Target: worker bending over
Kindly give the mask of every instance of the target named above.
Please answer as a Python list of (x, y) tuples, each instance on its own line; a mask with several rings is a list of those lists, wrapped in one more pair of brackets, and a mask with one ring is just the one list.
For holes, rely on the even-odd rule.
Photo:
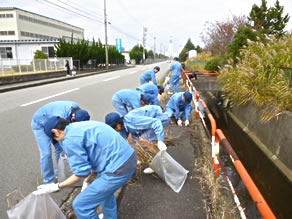
[(54, 171), (52, 155), (51, 144), (53, 144), (55, 153), (56, 160), (57, 164), (59, 159), (61, 151), (63, 151), (59, 143), (50, 138), (45, 134), (44, 127), (46, 123), (50, 118), (54, 116), (58, 116), (66, 119), (72, 122), (76, 122), (88, 120), (90, 119), (90, 114), (86, 111), (81, 109), (77, 103), (70, 101), (55, 101), (45, 105), (38, 110), (34, 115), (31, 122), (32, 130), (34, 134), (37, 141), (40, 153), (40, 161), (41, 169), (43, 176), (43, 182), (46, 184), (53, 183), (55, 179), (54, 175)]
[(147, 71), (143, 73), (140, 79), (140, 83), (143, 84), (147, 83), (152, 80), (153, 84), (157, 85), (157, 82), (155, 74), (156, 74), (160, 71), (160, 67), (159, 66), (155, 66), (154, 68)]
[(114, 94), (112, 98), (112, 103), (117, 112), (122, 116), (126, 115), (129, 111), (140, 107), (143, 106), (148, 105), (151, 99), (152, 98), (148, 95), (146, 95), (142, 94), (142, 91), (135, 90), (129, 89), (122, 89)]
[(90, 175), (91, 170), (98, 174), (97, 178), (82, 192), (77, 196), (72, 205), (75, 213), (78, 219), (95, 219), (99, 218), (96, 211), (96, 206), (101, 205), (104, 218), (110, 218), (117, 219), (117, 208), (116, 199), (114, 193), (128, 181), (135, 171), (137, 163), (136, 154), (134, 150), (122, 136), (110, 127), (102, 122), (90, 121), (69, 124), (69, 120), (65, 120), (58, 117), (53, 117), (46, 123), (46, 134), (51, 138), (62, 143), (64, 150), (67, 154), (69, 164), (72, 170), (73, 175), (61, 183), (54, 184), (50, 184), (50, 188), (43, 188), (42, 184), (34, 194), (40, 194), (54, 192), (62, 188), (69, 186)]
[(151, 105), (155, 105), (160, 106), (160, 104), (158, 98), (159, 93), (161, 95), (164, 91), (164, 87), (162, 86), (158, 86), (150, 83), (146, 83), (142, 85), (141, 85), (136, 89), (140, 91), (145, 95), (149, 95), (150, 96), (150, 100), (149, 104)]
[(171, 96), (171, 97), (166, 106), (166, 111), (169, 115), (172, 121), (176, 121), (177, 119), (177, 124), (180, 126), (182, 126), (182, 118), (185, 119), (185, 126), (188, 126), (189, 124), (189, 119), (193, 108), (191, 103), (192, 99), (192, 94), (189, 92), (180, 92)]

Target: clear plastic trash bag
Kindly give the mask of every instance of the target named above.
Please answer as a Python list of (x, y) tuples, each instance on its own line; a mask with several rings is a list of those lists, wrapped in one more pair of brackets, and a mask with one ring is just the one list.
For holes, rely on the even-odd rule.
[(64, 215), (60, 209), (54, 201), (49, 194), (35, 195), (31, 193), (31, 194), (27, 196), (21, 201), (12, 208), (9, 210), (7, 210), (8, 218), (11, 219), (66, 219)]
[[(58, 170), (58, 182), (60, 183), (67, 179), (69, 177), (73, 174), (67, 159), (67, 157), (66, 153), (62, 152), (59, 159), (57, 168)], [(76, 186), (82, 186), (83, 182), (81, 181), (79, 181), (72, 185), (73, 187)]]
[(187, 170), (176, 161), (165, 151), (160, 151), (153, 159), (150, 165), (150, 166), (159, 176), (162, 179), (170, 186), (172, 190), (178, 193), (182, 188), (187, 178), (187, 175), (189, 171)]

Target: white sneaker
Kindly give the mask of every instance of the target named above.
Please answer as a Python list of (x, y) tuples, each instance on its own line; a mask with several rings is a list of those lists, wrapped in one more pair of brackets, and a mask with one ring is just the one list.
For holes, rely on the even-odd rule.
[(146, 167), (143, 171), (144, 174), (150, 174), (154, 173), (154, 170), (149, 167), (147, 169)]

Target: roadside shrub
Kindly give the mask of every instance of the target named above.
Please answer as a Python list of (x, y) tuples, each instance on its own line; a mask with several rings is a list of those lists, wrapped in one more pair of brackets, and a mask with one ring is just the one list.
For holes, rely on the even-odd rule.
[(48, 59), (48, 57), (45, 53), (40, 50), (36, 50), (34, 53), (34, 59)]
[[(33, 66), (31, 65), (20, 65), (21, 72), (33, 71)], [(15, 72), (19, 72), (19, 65), (16, 65), (12, 66), (12, 68)]]
[(222, 56), (218, 56), (220, 57), (215, 57), (215, 58), (208, 62), (207, 63), (205, 66), (205, 70), (214, 71), (219, 71), (223, 65), (225, 65), (227, 62), (227, 58)]
[(241, 59), (238, 62), (236, 66), (232, 65), (234, 60), (230, 59), (228, 65), (220, 72), (219, 81), (222, 85), (224, 90), (228, 95), (232, 101), (238, 104), (242, 104), (248, 102), (252, 102), (263, 107), (263, 119), (269, 119), (285, 110), (292, 111), (292, 89), (289, 85), (291, 78), (291, 71), (286, 70), (287, 68), (292, 67), (292, 35), (287, 35), (279, 39), (274, 38), (267, 39), (265, 44), (259, 41), (255, 42), (248, 40), (248, 46), (240, 52)]

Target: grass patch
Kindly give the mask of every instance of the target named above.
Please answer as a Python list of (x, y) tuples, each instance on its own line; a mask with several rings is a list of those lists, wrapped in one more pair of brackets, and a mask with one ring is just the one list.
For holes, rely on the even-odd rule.
[(288, 35), (279, 39), (273, 38), (267, 41), (267, 43), (249, 41), (248, 46), (240, 52), (242, 58), (235, 66), (230, 58), (227, 66), (220, 71), (219, 82), (222, 86), (224, 91), (235, 104), (244, 104), (248, 102), (256, 103), (255, 104), (263, 107), (262, 120), (268, 120), (280, 114), (284, 111), (292, 111), (292, 101), (291, 72), (288, 68), (292, 66), (292, 36)]

